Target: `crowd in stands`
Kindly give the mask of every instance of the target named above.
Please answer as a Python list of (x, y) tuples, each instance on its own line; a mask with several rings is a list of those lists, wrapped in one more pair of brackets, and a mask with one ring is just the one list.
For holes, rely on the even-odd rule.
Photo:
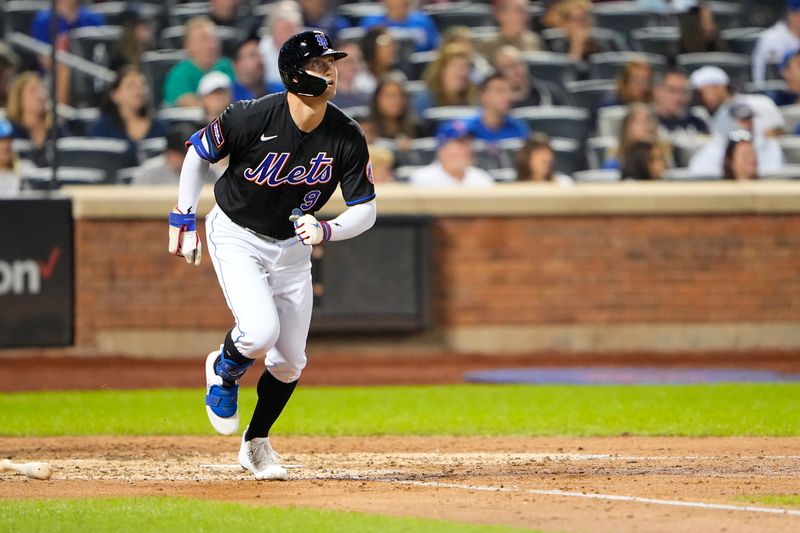
[[(277, 57), (283, 41), (305, 28), (323, 29), (348, 56), (338, 62), (339, 82), (334, 103), (356, 119), (367, 136), (376, 182), (401, 181), (413, 186), (489, 186), (505, 182), (552, 182), (565, 185), (586, 181), (800, 178), (800, 65), (800, 0), (732, 1), (680, 0), (639, 0), (621, 1), (560, 0), (424, 1), (337, 2), (326, 0), (230, 0), (146, 2), (55, 0), (57, 37), (51, 44), (51, 12), (36, 2), (4, 2), (0, 30), (0, 191), (50, 186), (47, 171), (51, 166), (95, 168), (92, 178), (66, 173), (61, 183), (177, 183), (187, 137), (220, 114), (230, 103), (283, 91)], [(30, 44), (30, 37), (65, 54), (53, 65), (48, 52)], [(210, 169), (210, 183), (226, 170), (224, 160)], [(49, 102), (59, 104), (54, 117)]]

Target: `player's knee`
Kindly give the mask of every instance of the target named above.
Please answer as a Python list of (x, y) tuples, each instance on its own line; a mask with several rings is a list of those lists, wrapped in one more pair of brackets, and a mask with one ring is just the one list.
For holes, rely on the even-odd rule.
[(240, 346), (240, 350), (243, 354), (256, 357), (265, 355), (264, 353), (273, 348), (279, 336), (279, 328), (276, 326), (261, 326), (263, 327), (246, 330), (244, 334), (236, 343)]
[(295, 357), (290, 360), (286, 360), (272, 361), (268, 356), (267, 363), (267, 368), (272, 375), (277, 379), (285, 383), (290, 383), (298, 379), (306, 365), (307, 359), (304, 353), (299, 356)]

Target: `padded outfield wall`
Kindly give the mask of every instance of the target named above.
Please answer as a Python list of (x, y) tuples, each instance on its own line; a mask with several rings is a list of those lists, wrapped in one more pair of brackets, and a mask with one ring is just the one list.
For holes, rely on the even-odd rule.
[[(379, 215), (421, 215), (430, 216), (430, 328), (414, 334), (386, 335), (340, 334), (312, 339), (312, 344), (338, 349), (397, 349), (494, 353), (687, 351), (781, 349), (800, 349), (800, 182), (765, 183), (639, 183), (566, 187), (509, 185), (480, 190), (422, 190), (396, 185), (378, 187)], [(199, 269), (167, 254), (166, 214), (174, 200), (175, 188), (83, 188), (66, 189), (73, 200), (75, 260), (75, 346), (46, 352), (79, 355), (109, 353), (142, 356), (186, 356), (209, 350), (230, 325), (230, 316), (207, 255)], [(344, 207), (336, 197), (322, 213), (331, 217)], [(211, 190), (203, 191), (201, 215), (213, 205)], [(0, 355), (15, 355), (20, 351), (0, 350)]]

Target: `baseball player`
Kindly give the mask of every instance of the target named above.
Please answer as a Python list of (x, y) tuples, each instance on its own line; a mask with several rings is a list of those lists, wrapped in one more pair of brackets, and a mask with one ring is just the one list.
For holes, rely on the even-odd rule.
[[(195, 214), (207, 166), (229, 155), (229, 167), (214, 185), (216, 204), (206, 218), (206, 241), (218, 280), (236, 322), (219, 348), (206, 358), (206, 411), (216, 432), (227, 435), (238, 432), (238, 380), (257, 358), (265, 355), (266, 368), (257, 384), (258, 400), (249, 425), (243, 435), (238, 461), (258, 479), (287, 479), (287, 475), (268, 439), (269, 431), (289, 399), (306, 364), (305, 346), (312, 312), (311, 246), (352, 238), (371, 228), (376, 218), (374, 184), (365, 138), (357, 124), (331, 103), (339, 76), (334, 62), (347, 54), (332, 48), (328, 37), (321, 31), (306, 31), (288, 39), (279, 52), (279, 70), (287, 91), (233, 104), (191, 138), (180, 176), (178, 203), (170, 214), (169, 252), (184, 257), (189, 264), (200, 264), (201, 242), (195, 230)], [(328, 200), (339, 184), (348, 208), (330, 222), (318, 221), (314, 215)]]

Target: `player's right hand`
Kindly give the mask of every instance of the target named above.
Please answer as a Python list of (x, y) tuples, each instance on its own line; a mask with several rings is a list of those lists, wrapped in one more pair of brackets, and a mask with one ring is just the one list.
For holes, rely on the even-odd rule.
[(199, 236), (196, 232), (195, 213), (184, 214), (176, 207), (170, 212), (169, 221), (169, 252), (174, 255), (183, 256), (189, 264), (199, 265), (201, 261), (201, 241)]

